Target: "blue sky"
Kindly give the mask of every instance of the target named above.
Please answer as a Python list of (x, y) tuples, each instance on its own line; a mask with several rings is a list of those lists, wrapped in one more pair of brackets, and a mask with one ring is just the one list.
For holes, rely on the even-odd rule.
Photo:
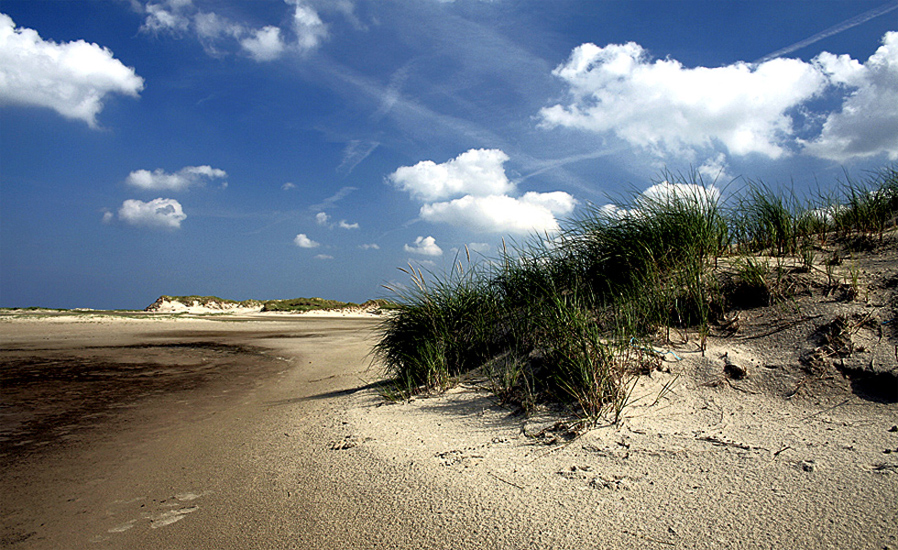
[(835, 184), (845, 171), (857, 176), (898, 159), (898, 1), (813, 1), (337, 0), (172, 0), (67, 1), (3, 0), (0, 11), (0, 306), (143, 308), (161, 294), (204, 294), (236, 299), (317, 296), (358, 302), (388, 294), (380, 285), (405, 279), (396, 268), (411, 262), (439, 272), (466, 246), (491, 257), (505, 239), (519, 242), (535, 231), (551, 233), (587, 204), (606, 204), (612, 197), (649, 188), (664, 170), (697, 171), (727, 191), (749, 178), (802, 191)]

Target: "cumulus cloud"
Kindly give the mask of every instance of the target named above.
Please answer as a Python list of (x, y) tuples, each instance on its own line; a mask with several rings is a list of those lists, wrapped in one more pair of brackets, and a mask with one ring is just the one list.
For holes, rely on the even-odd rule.
[(601, 214), (610, 218), (622, 218), (628, 216), (640, 216), (641, 209), (650, 208), (654, 205), (661, 205), (673, 203), (696, 205), (703, 209), (710, 209), (718, 204), (722, 193), (716, 186), (681, 183), (671, 183), (666, 180), (651, 186), (636, 197), (631, 208), (623, 207), (613, 204), (606, 204), (600, 208)]
[[(175, 173), (168, 173), (161, 169), (157, 169), (153, 171), (142, 169), (131, 172), (126, 180), (127, 184), (138, 188), (150, 190), (167, 190), (180, 191), (185, 190), (192, 186), (200, 186), (211, 180), (226, 178), (228, 174), (223, 170), (206, 165), (200, 166), (187, 166)], [(223, 186), (228, 185), (223, 181)]]
[(427, 201), (468, 194), (479, 196), (508, 193), (514, 189), (514, 185), (508, 180), (503, 165), (510, 158), (501, 150), (472, 149), (440, 165), (428, 160), (420, 162), (412, 166), (401, 167), (389, 176), (390, 181), (398, 188), (409, 193), (415, 198)]
[(521, 199), (504, 195), (474, 196), (469, 195), (450, 201), (427, 204), (421, 207), (420, 214), (423, 220), (438, 223), (445, 223), (482, 232), (525, 234), (535, 231), (555, 233), (559, 228), (555, 215), (568, 215), (576, 205), (572, 196), (562, 192), (554, 193), (526, 193)]
[(419, 236), (412, 245), (408, 244), (404, 245), (404, 250), (409, 253), (417, 254), (427, 256), (441, 256), (443, 253), (442, 249), (437, 245), (434, 237), (430, 236), (427, 237)]
[(360, 227), (358, 223), (349, 223), (344, 220), (341, 220), (338, 225), (341, 229), (348, 229), (346, 230), (359, 229), (359, 226)]
[(281, 186), (282, 190), (287, 191), (296, 188), (296, 185), (290, 182), (286, 182)]
[(328, 35), (328, 31), (327, 27), (320, 18), (317, 12), (304, 0), (286, 0), (288, 4), (294, 5), (293, 24), (297, 39), (296, 44), (300, 51), (304, 53), (312, 50), (318, 47), (321, 42), (326, 39)]
[(892, 160), (898, 160), (898, 84), (898, 32), (888, 32), (882, 40), (882, 44), (863, 65), (846, 55), (836, 56), (825, 52), (816, 58), (820, 66), (830, 77), (834, 83), (843, 85), (853, 90), (844, 101), (840, 111), (831, 113), (826, 118), (820, 136), (806, 143), (805, 151), (816, 156), (842, 162), (854, 157), (867, 157), (884, 153)]
[(451, 224), (482, 232), (526, 234), (532, 232), (553, 232), (558, 230), (557, 215), (566, 215), (572, 212), (576, 202), (572, 196), (564, 192), (542, 193), (529, 192), (520, 197), (515, 197), (516, 185), (508, 179), (503, 164), (510, 159), (503, 151), (494, 149), (472, 149), (440, 165), (429, 160), (420, 162), (413, 166), (401, 167), (387, 177), (392, 184), (424, 203), (420, 210), (420, 217), (426, 221)]
[(280, 57), (286, 47), (281, 38), (281, 32), (279, 28), (275, 26), (266, 26), (261, 29), (257, 29), (251, 32), (250, 36), (241, 40), (240, 44), (250, 55), (255, 61), (270, 61)]
[(137, 98), (144, 85), (144, 80), (136, 74), (134, 69), (126, 66), (114, 57), (109, 49), (82, 40), (60, 43), (42, 39), (35, 30), (16, 27), (10, 16), (0, 13), (0, 104), (11, 104), (51, 108), (66, 118), (82, 120), (92, 127), (97, 127), (96, 117), (103, 108), (106, 96), (117, 93)]
[[(610, 44), (602, 48), (588, 42), (574, 49), (569, 59), (552, 72), (568, 86), (570, 101), (540, 110), (541, 124), (546, 128), (565, 127), (615, 135), (630, 144), (643, 147), (659, 155), (693, 153), (698, 150), (723, 148), (734, 155), (761, 154), (774, 159), (802, 150), (811, 155), (840, 161), (885, 153), (893, 160), (898, 158), (898, 72), (898, 32), (886, 33), (882, 45), (865, 63), (824, 52), (807, 63), (798, 59), (773, 58), (756, 64), (740, 62), (724, 66), (687, 68), (674, 59), (653, 59), (638, 43)], [(793, 115), (799, 111), (824, 120), (819, 136), (799, 138)], [(809, 101), (831, 91), (842, 99), (841, 110), (830, 112), (808, 112)]]
[(379, 250), (380, 248), (379, 244), (373, 243), (368, 243), (370, 244), (365, 244), (359, 245), (359, 248), (363, 250)]
[(220, 56), (223, 49), (238, 47), (257, 62), (269, 62), (279, 58), (289, 51), (305, 54), (314, 50), (328, 37), (328, 29), (316, 10), (305, 0), (284, 0), (292, 9), (291, 23), (286, 29), (270, 24), (257, 29), (215, 13), (199, 10), (191, 0), (166, 0), (161, 2), (148, 2), (143, 9), (146, 15), (141, 30), (155, 34), (169, 34), (180, 37), (191, 35), (196, 37), (210, 55)]
[(301, 233), (296, 235), (294, 242), (298, 247), (303, 248), (317, 248), (321, 244), (310, 239), (307, 235)]
[(325, 226), (328, 224), (329, 218), (330, 218), (328, 214), (324, 212), (320, 212), (316, 214), (316, 222), (318, 225)]
[(147, 202), (131, 199), (125, 200), (118, 212), (119, 219), (132, 225), (152, 228), (171, 229), (179, 229), (182, 221), (188, 217), (184, 213), (181, 205), (177, 200), (171, 199), (158, 198)]
[(540, 113), (544, 127), (564, 126), (603, 133), (612, 132), (629, 143), (665, 152), (680, 153), (684, 149), (710, 147), (721, 141), (732, 154), (760, 153), (775, 159), (786, 153), (780, 143), (781, 137), (792, 133), (792, 121), (787, 111), (820, 93), (826, 84), (826, 77), (812, 65), (795, 59), (774, 59), (755, 66), (742, 62), (715, 68), (700, 67), (687, 68), (674, 59), (653, 60), (640, 45), (631, 42), (600, 47), (590, 43), (576, 47), (568, 60), (552, 72), (568, 85), (572, 98), (569, 104), (543, 108)]
[(677, 201), (692, 201), (706, 205), (714, 204), (719, 201), (721, 194), (719, 189), (713, 185), (703, 186), (695, 184), (679, 183), (672, 183), (664, 181), (651, 186), (636, 199), (637, 205), (649, 203), (667, 203)]

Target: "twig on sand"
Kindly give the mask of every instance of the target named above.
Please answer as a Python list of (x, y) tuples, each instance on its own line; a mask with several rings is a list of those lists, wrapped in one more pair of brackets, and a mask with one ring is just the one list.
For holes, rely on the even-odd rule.
[(493, 473), (494, 472), (487, 471), (488, 474), (498, 480), (511, 486), (521, 490), (525, 490), (525, 488), (515, 483), (509, 481)]
[(793, 449), (792, 448), (792, 447), (787, 445), (785, 446), (784, 446), (779, 450), (773, 453), (773, 459), (776, 459), (779, 455), (787, 450)]
[(809, 419), (820, 414), (831, 411), (835, 409), (848, 403), (850, 399), (846, 398), (841, 402), (831, 407), (819, 411), (806, 416), (800, 419), (800, 421), (808, 420)]
[(705, 441), (713, 444), (719, 446), (731, 447), (751, 451), (761, 449), (747, 445), (729, 441), (713, 436), (700, 436), (695, 438), (700, 441)]
[(763, 333), (752, 335), (746, 335), (739, 339), (743, 340), (747, 340), (761, 338), (783, 331), (796, 325), (822, 317), (822, 315), (814, 315), (805, 317), (789, 322), (783, 323)]

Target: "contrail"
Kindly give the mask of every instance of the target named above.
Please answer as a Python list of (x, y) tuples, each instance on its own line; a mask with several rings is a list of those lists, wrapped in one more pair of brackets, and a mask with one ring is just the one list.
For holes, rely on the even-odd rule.
[(842, 22), (808, 38), (764, 56), (752, 63), (756, 65), (792, 52), (861, 24), (892, 11), (898, 8), (898, 1), (893, 1)]
[(541, 166), (535, 170), (515, 180), (516, 184), (543, 173), (576, 162), (595, 159), (619, 153), (626, 149), (623, 147), (615, 147), (595, 152), (571, 156), (559, 159), (538, 162)]

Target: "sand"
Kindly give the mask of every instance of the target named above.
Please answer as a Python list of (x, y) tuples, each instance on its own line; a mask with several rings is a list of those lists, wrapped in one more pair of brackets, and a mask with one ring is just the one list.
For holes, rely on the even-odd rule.
[[(202, 318), (89, 314), (30, 314), (0, 319), (2, 389), (0, 501), (2, 506), (1, 546), (11, 548), (235, 548), (472, 548), (898, 548), (898, 403), (860, 392), (843, 376), (802, 378), (797, 367), (777, 360), (786, 353), (763, 339), (713, 339), (703, 358), (693, 340), (678, 345), (662, 371), (639, 379), (622, 421), (615, 425), (601, 425), (573, 439), (552, 427), (559, 418), (549, 415), (526, 418), (498, 405), (477, 385), (463, 385), (441, 396), (391, 404), (379, 396), (368, 356), (378, 319), (295, 316), (219, 316)], [(744, 380), (723, 377), (725, 360), (740, 362), (749, 372)], [(819, 320), (810, 320), (792, 329), (810, 331)]]

